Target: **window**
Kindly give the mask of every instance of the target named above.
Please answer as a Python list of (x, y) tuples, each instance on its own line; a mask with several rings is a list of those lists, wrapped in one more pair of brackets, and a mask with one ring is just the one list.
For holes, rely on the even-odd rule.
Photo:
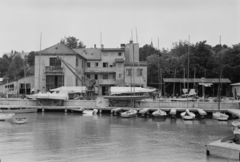
[(104, 62), (103, 65), (103, 67), (108, 67), (108, 63)]
[(122, 78), (122, 74), (119, 74), (119, 78)]
[(78, 66), (78, 58), (76, 58), (76, 66)]
[(108, 79), (108, 74), (103, 74), (103, 79)]
[(87, 78), (91, 79), (90, 78), (90, 74), (87, 74)]
[(123, 54), (120, 52), (119, 51), (118, 56), (121, 56)]
[(50, 65), (48, 66), (61, 66), (61, 61), (57, 58), (50, 58), (50, 59), (49, 63), (50, 61)]
[(87, 62), (87, 67), (90, 67), (91, 63), (90, 65), (90, 62)]
[(98, 67), (98, 62), (95, 62), (95, 67)]
[(98, 74), (95, 74), (95, 80), (99, 79), (98, 78)]
[(125, 75), (129, 76), (132, 76), (132, 69), (126, 69), (126, 73), (128, 73)]
[(143, 76), (143, 69), (137, 69), (137, 76)]

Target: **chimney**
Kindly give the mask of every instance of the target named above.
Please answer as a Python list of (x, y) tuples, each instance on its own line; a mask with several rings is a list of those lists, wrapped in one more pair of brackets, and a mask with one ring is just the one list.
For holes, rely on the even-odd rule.
[(122, 48), (125, 48), (125, 44), (120, 44), (121, 49)]
[(133, 40), (130, 40), (130, 44), (134, 43), (133, 42)]
[(103, 43), (101, 46), (102, 50), (104, 47)]
[(94, 44), (94, 48), (96, 48), (96, 44)]

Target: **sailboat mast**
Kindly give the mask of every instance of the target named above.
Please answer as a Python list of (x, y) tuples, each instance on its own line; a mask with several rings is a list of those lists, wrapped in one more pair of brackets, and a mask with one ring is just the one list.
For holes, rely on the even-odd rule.
[[(159, 37), (158, 40), (158, 56), (157, 54), (158, 58), (158, 79), (159, 87), (158, 85), (159, 91), (160, 92), (160, 74), (159, 75), (160, 67), (160, 62), (159, 58), (160, 60), (159, 55), (160, 55), (159, 50)], [(160, 94), (159, 92), (159, 104), (158, 102), (159, 105), (159, 109), (160, 107)]]
[[(188, 42), (188, 78), (187, 87), (187, 91), (189, 91), (189, 56), (190, 50), (189, 45), (190, 41), (190, 37), (189, 35)], [(188, 95), (187, 96), (188, 98)]]
[[(39, 59), (39, 77), (38, 84), (39, 82), (38, 87), (39, 92), (41, 88), (41, 87), (40, 83), (41, 85), (41, 73), (40, 75), (41, 71), (41, 47), (42, 37), (42, 33), (40, 33), (40, 46)], [(36, 90), (35, 89), (35, 91), (36, 91)]]

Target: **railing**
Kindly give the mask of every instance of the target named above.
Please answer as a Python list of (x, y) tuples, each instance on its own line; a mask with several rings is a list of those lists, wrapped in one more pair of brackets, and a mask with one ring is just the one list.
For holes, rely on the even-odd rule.
[(116, 84), (116, 80), (114, 79), (99, 79), (98, 81), (99, 85), (115, 85)]
[(46, 66), (45, 68), (45, 72), (63, 72), (63, 68), (59, 66)]
[(101, 67), (93, 67), (89, 68), (89, 67), (85, 69), (85, 72), (88, 73), (112, 73), (116, 72), (116, 68), (114, 67), (105, 67), (107, 68)]

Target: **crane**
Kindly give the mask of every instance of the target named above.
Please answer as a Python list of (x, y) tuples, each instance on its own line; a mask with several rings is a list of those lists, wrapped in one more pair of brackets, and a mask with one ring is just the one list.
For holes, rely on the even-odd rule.
[[(77, 69), (76, 69), (71, 65), (61, 58), (62, 57), (57, 56), (57, 57), (71, 72), (76, 76), (78, 80), (82, 82), (82, 83), (86, 85), (87, 89), (87, 99), (95, 99), (95, 86), (96, 82), (95, 80), (91, 80), (88, 78), (84, 76), (84, 79), (83, 79), (76, 73)], [(88, 84), (86, 84), (86, 79), (88, 82)]]

